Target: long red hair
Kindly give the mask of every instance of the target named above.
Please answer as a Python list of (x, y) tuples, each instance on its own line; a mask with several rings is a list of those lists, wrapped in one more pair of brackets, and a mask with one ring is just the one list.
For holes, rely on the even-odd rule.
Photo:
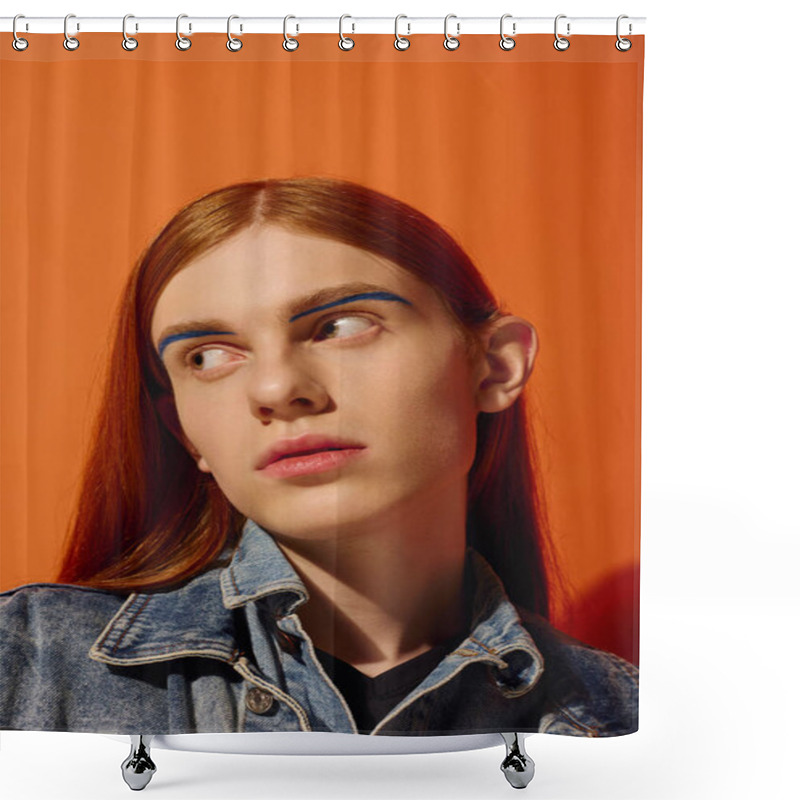
[[(238, 541), (245, 517), (230, 504), (211, 475), (202, 471), (156, 410), (158, 399), (171, 394), (171, 383), (149, 337), (154, 305), (168, 281), (198, 256), (250, 226), (265, 224), (279, 225), (293, 231), (326, 237), (387, 258), (429, 284), (443, 299), (465, 341), (471, 358), (479, 356), (477, 333), (503, 313), (469, 256), (443, 228), (411, 206), (358, 184), (336, 179), (306, 177), (238, 183), (207, 194), (178, 211), (141, 256), (126, 284), (118, 310), (116, 331), (104, 388), (58, 581), (122, 592), (168, 589), (221, 561), (227, 549)], [(548, 542), (542, 498), (535, 477), (538, 471), (523, 393), (506, 411), (478, 414), (476, 455), (468, 477), (467, 541), (485, 557), (500, 576), (513, 603), (549, 617), (548, 573), (556, 567)]]

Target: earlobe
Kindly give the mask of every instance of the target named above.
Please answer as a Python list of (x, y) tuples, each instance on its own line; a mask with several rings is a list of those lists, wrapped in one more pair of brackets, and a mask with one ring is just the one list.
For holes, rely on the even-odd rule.
[(532, 372), (538, 345), (538, 339), (534, 325), (521, 317), (506, 315), (495, 322), (485, 338), (485, 348), (480, 383), (477, 396), (479, 410), (490, 413), (497, 413), (511, 406), (522, 392)]

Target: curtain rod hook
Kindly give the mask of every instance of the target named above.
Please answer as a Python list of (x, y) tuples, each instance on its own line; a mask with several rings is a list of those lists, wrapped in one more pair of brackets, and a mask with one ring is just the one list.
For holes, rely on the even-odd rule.
[[(621, 52), (625, 52), (631, 49), (633, 43), (628, 39), (622, 38), (620, 34), (620, 23), (622, 19), (629, 19), (628, 15), (621, 15), (617, 18), (616, 25), (616, 34), (617, 40), (614, 46)], [(629, 23), (629, 35), (632, 29), (632, 27)]]
[[(188, 50), (191, 46), (192, 43), (190, 39), (181, 35), (180, 26), (181, 19), (188, 18), (188, 14), (179, 14), (176, 19), (176, 32), (177, 36), (176, 43), (176, 48), (182, 51)], [(191, 32), (191, 23), (189, 23), (189, 32)]]
[(456, 37), (451, 36), (448, 32), (448, 22), (450, 18), (457, 18), (457, 14), (448, 14), (444, 20), (444, 32), (445, 38), (443, 43), (445, 48), (451, 51), (455, 50), (460, 46), (460, 42), (457, 37), (460, 31), (460, 23), (457, 21), (456, 30)]
[[(21, 18), (24, 20), (25, 16), (21, 14), (18, 14), (13, 17), (12, 28), (13, 39), (12, 44), (13, 48), (18, 51), (23, 51), (28, 47), (29, 43), (26, 39), (18, 37), (16, 29), (17, 25), (17, 20)], [(27, 22), (26, 24), (26, 31), (27, 29)]]
[[(296, 19), (296, 17), (292, 15), (288, 15), (284, 17), (283, 30), (284, 39), (283, 44), (283, 48), (287, 51), (292, 52), (298, 49), (299, 45), (299, 39), (289, 36), (287, 32), (287, 23), (289, 19)], [(299, 31), (299, 25), (296, 26), (298, 33)]]
[[(231, 32), (231, 23), (233, 19), (239, 19), (239, 15), (229, 15), (227, 22), (227, 36), (228, 40), (226, 44), (227, 49), (232, 52), (238, 52), (243, 46), (243, 41), (239, 38), (233, 36)], [(242, 29), (240, 25), (240, 33)]]
[[(339, 24), (339, 37), (340, 37), (338, 45), (342, 50), (348, 51), (354, 49), (355, 43), (353, 39), (348, 37), (345, 37), (343, 33), (343, 22), (345, 18), (353, 19), (351, 15), (345, 14), (340, 17)], [(355, 32), (355, 22), (352, 25), (352, 32)]]
[[(407, 15), (401, 14), (396, 16), (394, 29), (395, 37), (394, 47), (399, 51), (407, 50), (411, 44), (410, 39), (399, 36), (399, 21), (401, 18), (408, 19)], [(409, 36), (411, 32), (410, 23), (407, 23)]]
[[(561, 18), (567, 19), (567, 15), (563, 14), (558, 14), (555, 19), (554, 29), (555, 35), (554, 47), (559, 51), (564, 51), (569, 48), (570, 44), (568, 39), (560, 36), (558, 30), (558, 23)], [(570, 24), (568, 21), (567, 26), (567, 36), (570, 36)]]
[[(64, 21), (64, 40), (63, 45), (65, 49), (72, 51), (76, 50), (79, 47), (80, 43), (78, 39), (68, 34), (68, 22), (70, 18), (76, 18), (76, 15), (70, 13), (65, 16)], [(76, 25), (76, 32), (80, 31), (79, 22)]]
[[(127, 51), (135, 50), (138, 46), (138, 40), (135, 38), (127, 35), (127, 20), (135, 17), (133, 14), (127, 14), (123, 17), (122, 26), (123, 39), (121, 46)], [(138, 30), (138, 25), (135, 25), (135, 29)]]
[(506, 36), (504, 33), (504, 23), (507, 18), (512, 18), (513, 14), (503, 14), (500, 20), (500, 40), (499, 44), (500, 48), (506, 51), (513, 49), (517, 43), (513, 37), (516, 32), (515, 23), (512, 23), (512, 36)]

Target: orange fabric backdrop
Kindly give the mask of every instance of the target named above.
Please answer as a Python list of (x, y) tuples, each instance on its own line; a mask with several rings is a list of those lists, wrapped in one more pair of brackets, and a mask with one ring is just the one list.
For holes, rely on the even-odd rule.
[(550, 36), (521, 36), (514, 51), (501, 51), (497, 36), (465, 36), (458, 51), (445, 51), (440, 36), (414, 36), (408, 52), (397, 52), (389, 36), (358, 35), (353, 52), (339, 51), (336, 35), (306, 35), (297, 53), (285, 53), (279, 36), (250, 36), (240, 53), (228, 53), (221, 34), (195, 34), (190, 51), (178, 52), (173, 34), (146, 34), (132, 53), (121, 49), (119, 34), (85, 34), (77, 52), (65, 51), (60, 35), (30, 35), (27, 52), (2, 47), (0, 58), (0, 235), (0, 590), (54, 577), (98, 395), (112, 315), (124, 279), (142, 249), (179, 207), (207, 191), (241, 180), (317, 174), (354, 180), (409, 202), (445, 226), (471, 255), (507, 310), (530, 319), (539, 332), (540, 348), (528, 393), (540, 451), (550, 524), (573, 593), (562, 601), (556, 622), (573, 634), (636, 660), (640, 474), (641, 180), (643, 37), (634, 37), (630, 52), (617, 52), (614, 37), (574, 36), (567, 52), (556, 52)]

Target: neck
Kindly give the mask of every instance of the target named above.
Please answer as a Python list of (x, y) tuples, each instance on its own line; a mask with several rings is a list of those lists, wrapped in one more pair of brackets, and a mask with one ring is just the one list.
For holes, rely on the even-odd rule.
[(424, 652), (439, 643), (467, 629), (471, 598), (464, 597), (464, 569), (466, 553), (466, 487), (456, 486), (449, 497), (439, 489), (435, 502), (417, 503), (413, 509), (402, 508), (375, 521), (339, 528), (324, 538), (311, 540), (275, 538), (308, 589), (310, 600), (298, 609), (301, 624), (317, 648), (336, 656), (369, 675), (375, 675)]

